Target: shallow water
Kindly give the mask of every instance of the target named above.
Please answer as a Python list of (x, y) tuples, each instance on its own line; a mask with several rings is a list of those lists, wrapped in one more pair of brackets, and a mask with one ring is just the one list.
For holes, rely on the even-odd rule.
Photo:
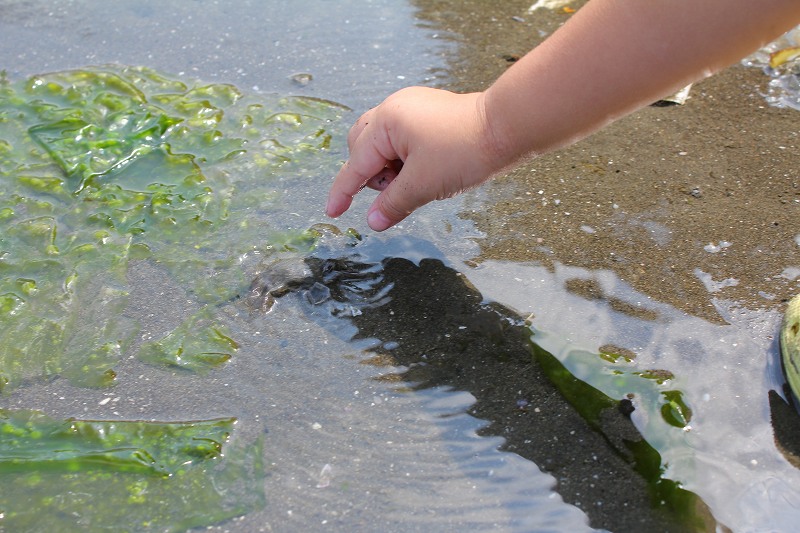
[[(164, 370), (127, 356), (113, 367), (117, 377), (113, 388), (100, 390), (77, 387), (64, 379), (22, 383), (2, 399), (5, 409), (38, 409), (54, 419), (74, 417), (91, 420), (200, 420), (231, 416), (238, 418), (232, 446), (263, 442), (266, 505), (220, 527), (235, 530), (309, 530), (326, 525), (349, 531), (402, 531), (451, 528), (482, 530), (488, 527), (528, 530), (546, 525), (573, 530), (586, 529), (584, 515), (552, 492), (553, 479), (526, 460), (497, 450), (499, 439), (478, 437), (476, 431), (486, 424), (466, 414), (473, 397), (443, 386), (411, 394), (400, 384), (373, 380), (393, 369), (361, 365), (362, 351), (375, 342), (351, 343), (354, 328), (322, 327), (303, 307), (304, 300), (285, 297), (267, 316), (256, 316), (245, 306), (232, 304), (221, 308), (222, 319), (239, 346), (229, 364), (203, 375)], [(144, 65), (187, 78), (233, 83), (250, 94), (265, 91), (324, 97), (360, 109), (406, 83), (431, 83), (439, 43), (428, 40), (427, 32), (416, 27), (410, 7), (394, 2), (335, 4), (321, 2), (298, 11), (277, 3), (174, 2), (166, 9), (157, 3), (95, 2), (5, 2), (0, 5), (5, 43), (2, 63), (12, 81), (36, 73), (110, 63)], [(141, 329), (131, 348), (161, 338), (204, 305), (163, 269), (144, 261), (131, 263), (127, 274), (131, 295), (123, 320), (137, 320)], [(265, 225), (300, 231), (318, 222), (332, 167), (307, 182), (287, 179), (282, 192), (288, 200), (266, 217)], [(93, 515), (90, 506), (75, 510), (75, 521), (61, 520), (62, 529), (110, 526), (101, 498)], [(398, 246), (376, 247), (373, 253), (425, 257), (440, 253), (435, 244), (416, 240)], [(297, 72), (313, 75), (308, 85), (297, 85)], [(242, 261), (252, 266), (258, 257)]]
[[(615, 505), (614, 498), (564, 501), (554, 489), (556, 466), (525, 448), (527, 417), (544, 421), (535, 429), (549, 441), (574, 434), (556, 427), (581, 421), (557, 417), (554, 396), (504, 390), (492, 374), (506, 362), (487, 360), (472, 387), (459, 379), (470, 371), (442, 363), (442, 374), (414, 374), (433, 354), (413, 351), (412, 333), (368, 323), (386, 306), (348, 308), (351, 316), (331, 317), (332, 299), (314, 306), (301, 289), (275, 299), (269, 314), (256, 313), (241, 302), (222, 303), (218, 311), (240, 346), (230, 363), (203, 376), (164, 370), (127, 357), (117, 366), (116, 386), (105, 390), (80, 388), (63, 379), (25, 384), (2, 397), (2, 408), (42, 410), (54, 418), (142, 420), (191, 420), (236, 416), (235, 444), (263, 441), (265, 506), (214, 527), (234, 531), (287, 531), (329, 529), (340, 531), (406, 531), (429, 530), (582, 531), (598, 507)], [(483, 235), (458, 214), (466, 204), (461, 200), (427, 207), (387, 235), (367, 234), (354, 248), (333, 236), (314, 252), (320, 258), (346, 256), (382, 270), (382, 261), (404, 259), (433, 269), (426, 282), (458, 277), (478, 290), (448, 293), (454, 306), (485, 299), (503, 304), (499, 322), (464, 324), (490, 340), (496, 327), (524, 328), (527, 317), (537, 343), (565, 364), (574, 374), (617, 401), (626, 394), (634, 373), (663, 368), (675, 375), (666, 387), (639, 380), (633, 422), (661, 456), (666, 476), (703, 498), (718, 522), (736, 531), (791, 530), (800, 515), (800, 475), (774, 445), (767, 391), (782, 387), (774, 337), (780, 317), (774, 312), (745, 310), (732, 301), (714, 300), (725, 326), (694, 318), (633, 290), (612, 272), (495, 261), (475, 262)], [(346, 122), (396, 88), (412, 84), (445, 84), (443, 51), (454, 45), (414, 18), (414, 10), (403, 2), (305, 2), (302, 8), (278, 2), (136, 2), (57, 1), (0, 1), (0, 30), (4, 43), (0, 64), (13, 80), (41, 72), (112, 62), (152, 67), (189, 78), (232, 83), (251, 94), (261, 91), (321, 97), (353, 108)], [(165, 335), (202, 306), (196, 297), (164, 270), (143, 260), (128, 270), (130, 301), (124, 317), (140, 322), (141, 332), (133, 347)], [(254, 216), (254, 221), (299, 231), (325, 221), (322, 210), (332, 168), (301, 181), (288, 179), (280, 192), (286, 201), (273, 212)], [(678, 390), (691, 410), (677, 426), (666, 424), (660, 412), (665, 390)], [(557, 479), (562, 486), (583, 484), (613, 489), (616, 478), (601, 481), (603, 464), (594, 469), (561, 470), (576, 479)], [(369, 199), (363, 198), (335, 225), (365, 231), (363, 216)], [(608, 344), (636, 353), (635, 361), (610, 363), (596, 356)], [(407, 377), (432, 375), (430, 387), (416, 387)], [(262, 269), (256, 257), (242, 261), (253, 272)], [(314, 78), (306, 85), (297, 84), (297, 73), (310, 73)], [(610, 441), (619, 436), (611, 429), (604, 434)], [(486, 396), (487, 383), (497, 391)], [(628, 382), (613, 381), (621, 373)]]
[[(659, 450), (666, 465), (666, 477), (681, 481), (683, 487), (700, 495), (709, 506), (717, 520), (736, 531), (791, 531), (798, 517), (800, 474), (775, 447), (767, 390), (781, 390), (784, 381), (778, 364), (775, 334), (782, 318), (776, 313), (749, 311), (732, 302), (716, 301), (719, 311), (730, 324), (718, 325), (686, 315), (632, 290), (611, 273), (559, 266), (554, 273), (540, 267), (489, 262), (469, 276), (479, 289), (524, 314), (534, 314), (536, 326), (548, 333), (534, 337), (541, 346), (550, 350), (580, 377), (594, 384), (604, 382), (596, 376), (597, 366), (585, 366), (589, 354), (595, 353), (605, 344), (621, 345), (636, 353), (635, 368), (668, 368), (677, 375), (672, 386), (682, 392), (692, 410), (692, 419), (685, 428), (664, 432), (652, 418), (654, 410), (636, 410), (632, 417), (650, 443)], [(612, 309), (608, 299), (591, 301), (580, 295), (563, 292), (568, 279), (597, 279), (607, 299), (618, 298), (636, 309), (648, 309), (653, 318), (645, 319)]]

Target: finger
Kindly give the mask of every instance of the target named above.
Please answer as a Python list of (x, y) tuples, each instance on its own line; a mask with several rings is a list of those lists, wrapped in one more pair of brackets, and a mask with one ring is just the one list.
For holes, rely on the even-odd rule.
[(386, 134), (376, 127), (374, 122), (364, 125), (362, 131), (355, 140), (351, 151), (350, 158), (342, 167), (336, 177), (329, 193), (326, 209), (326, 214), (331, 217), (338, 217), (350, 207), (353, 198), (367, 183), (374, 176), (378, 175), (386, 166), (398, 157)]
[(402, 160), (395, 160), (386, 165), (386, 167), (379, 173), (368, 180), (365, 187), (378, 191), (384, 191), (392, 181), (396, 178), (403, 166)]
[(433, 199), (424, 188), (414, 184), (420, 181), (414, 174), (413, 168), (407, 161), (402, 170), (394, 179), (389, 182), (385, 188), (374, 201), (367, 214), (368, 225), (375, 231), (383, 231), (400, 222), (418, 208), (428, 203)]
[(359, 118), (353, 125), (349, 131), (347, 137), (348, 149), (352, 150), (356, 140), (369, 122), (375, 108), (373, 108), (362, 114)]

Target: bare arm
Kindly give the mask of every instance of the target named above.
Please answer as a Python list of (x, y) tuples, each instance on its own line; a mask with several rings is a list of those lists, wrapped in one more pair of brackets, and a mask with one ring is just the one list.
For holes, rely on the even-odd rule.
[(682, 0), (593, 0), (588, 3), (559, 30), (500, 77), (485, 94), (485, 113), (503, 156), (513, 158), (530, 152), (543, 153), (581, 138), (620, 117), (671, 93), (690, 83), (728, 66), (800, 23), (800, 3), (796, 0), (702, 0), (698, 2)]
[(415, 209), (435, 199), (447, 198), (484, 182), (494, 174), (528, 156), (544, 153), (571, 143), (599, 129), (610, 122), (689, 83), (725, 67), (800, 23), (800, 0), (591, 0), (553, 35), (510, 68), (486, 92), (461, 95), (433, 89), (411, 88), (399, 91), (362, 116), (349, 133), (350, 159), (338, 173), (328, 197), (327, 215), (337, 217), (349, 208), (353, 196), (365, 186), (381, 191), (368, 211), (369, 227), (380, 232), (402, 220)]

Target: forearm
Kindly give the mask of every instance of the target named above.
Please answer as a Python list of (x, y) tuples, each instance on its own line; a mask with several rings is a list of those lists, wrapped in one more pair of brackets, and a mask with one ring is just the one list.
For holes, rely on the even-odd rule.
[(348, 135), (350, 158), (334, 179), (326, 209), (329, 216), (338, 217), (350, 207), (353, 196), (366, 186), (381, 191), (368, 211), (369, 227), (380, 232), (399, 222), (416, 209), (432, 200), (446, 198), (478, 185), (528, 155), (548, 152), (592, 133), (612, 121), (683, 86), (729, 65), (800, 22), (800, 0), (591, 0), (559, 30), (510, 68), (486, 92), (463, 94), (418, 87), (401, 90), (361, 116)]
[(483, 102), (492, 154), (499, 168), (530, 154), (544, 153), (584, 137), (616, 119), (735, 62), (800, 22), (800, 0), (591, 0), (561, 28), (507, 71), (484, 93)]

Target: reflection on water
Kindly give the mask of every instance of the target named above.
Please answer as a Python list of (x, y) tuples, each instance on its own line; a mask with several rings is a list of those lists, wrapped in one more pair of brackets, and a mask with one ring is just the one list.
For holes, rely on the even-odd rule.
[[(644, 437), (662, 455), (667, 477), (680, 481), (683, 487), (696, 493), (708, 504), (718, 522), (737, 531), (791, 531), (800, 511), (800, 472), (789, 464), (797, 450), (790, 435), (796, 435), (797, 415), (775, 391), (784, 391), (775, 337), (781, 318), (778, 313), (752, 312), (734, 303), (716, 299), (717, 310), (728, 322), (720, 326), (685, 314), (636, 292), (610, 272), (558, 266), (553, 271), (540, 267), (490, 261), (465, 273), (482, 292), (532, 318), (535, 326), (544, 333), (535, 337), (537, 343), (563, 362), (574, 375), (608, 393), (611, 385), (601, 373), (583, 364), (584, 356), (608, 344), (624, 347), (635, 354), (634, 369), (668, 369), (674, 374), (671, 387), (681, 392), (686, 405), (691, 408), (691, 422), (681, 430), (664, 433), (652, 410), (638, 409), (630, 415)], [(648, 309), (646, 318), (613, 307), (617, 298), (638, 309)], [(575, 286), (574, 279), (592, 279), (593, 293), (564, 290)]]
[[(707, 516), (674, 497), (652, 509), (652, 496), (681, 482), (685, 495), (702, 497), (718, 522), (737, 530), (793, 530), (800, 506), (794, 414), (777, 393), (783, 383), (772, 339), (780, 317), (774, 312), (752, 312), (720, 297), (751, 286), (778, 300), (797, 283), (785, 259), (797, 250), (795, 237), (755, 237), (779, 249), (778, 267), (753, 268), (729, 230), (743, 218), (741, 203), (708, 234), (680, 236), (668, 212), (656, 207), (634, 209), (651, 190), (583, 187), (623, 171), (634, 185), (643, 161), (658, 160), (631, 143), (613, 151), (611, 144), (589, 145), (543, 166), (535, 188), (522, 190), (503, 184), (516, 212), (503, 214), (478, 206), (493, 222), (486, 237), (458, 215), (459, 202), (426, 207), (401, 225), (390, 239), (343, 237), (305, 261), (298, 248), (266, 259), (256, 249), (221, 257), (236, 264), (223, 272), (130, 258), (124, 293), (95, 298), (89, 284), (80, 320), (100, 326), (110, 323), (102, 303), (127, 302), (118, 325), (139, 324), (139, 334), (112, 356), (114, 387), (91, 390), (52, 372), (46, 380), (19, 380), (19, 388), (2, 396), (3, 408), (42, 410), (56, 420), (201, 420), (237, 417), (232, 445), (249, 449), (263, 441), (264, 506), (215, 528), (238, 531), (292, 531), (328, 528), (341, 531), (502, 530), (582, 531), (610, 516), (639, 531), (639, 522), (665, 525)], [(448, 66), (463, 88), (481, 88), (508, 64), (504, 54), (519, 54), (542, 35), (526, 12), (528, 4), (467, 2), (447, 5), (419, 0), (423, 14), (435, 11), (451, 29), (428, 19), (419, 22), (406, 2), (395, 0), (287, 3), (242, 0), (153, 2), (0, 1), (0, 31), (6, 40), (1, 66), (12, 78), (112, 61), (234, 83), (239, 87), (331, 98), (361, 111), (404, 85), (441, 83), (440, 34), (455, 38), (489, 69), (469, 70), (465, 60)], [(655, 301), (629, 287), (609, 270), (570, 268), (559, 263), (578, 253), (590, 264), (617, 269), (641, 290), (651, 244), (680, 243), (697, 253), (672, 256), (657, 281), (670, 287), (688, 283), (688, 295), (707, 292), (691, 270), (704, 264), (696, 256), (730, 257), (725, 267), (701, 270), (712, 281), (736, 278), (741, 284), (718, 291), (706, 315), (723, 318), (715, 325)], [(319, 222), (331, 167), (325, 165), (279, 177), (268, 197), (280, 199), (268, 213), (260, 199), (237, 220), (248, 222), (247, 245), (279, 240), (260, 229), (277, 226), (294, 235)], [(210, 309), (238, 346), (224, 364), (198, 374), (129, 357), (143, 345), (158, 345), (175, 355), (183, 345), (170, 343), (170, 332), (192, 330)], [(659, 137), (671, 117), (709, 107), (716, 116), (721, 99), (697, 89), (685, 110), (639, 119), (636, 140)], [(478, 257), (474, 239), (502, 237), (496, 250), (533, 249), (541, 265), (489, 261), (463, 268), (465, 259)], [(724, 157), (667, 158), (682, 174), (727, 176), (733, 148), (726, 145)], [(751, 187), (736, 177), (718, 188), (735, 201), (744, 193), (784, 194), (769, 183)], [(614, 254), (589, 256), (616, 227), (629, 237)], [(681, 122), (667, 152), (703, 145)], [(368, 196), (364, 195), (340, 224), (361, 229)], [(529, 212), (546, 223), (536, 232), (519, 226)], [(752, 173), (743, 158), (730, 165), (755, 176), (765, 160), (755, 157)], [(763, 223), (770, 236), (793, 220), (779, 217)], [(202, 289), (211, 281), (229, 287), (218, 299)], [(730, 240), (734, 244), (713, 255), (703, 246)], [(686, 276), (671, 266), (684, 256), (691, 258)], [(77, 333), (70, 342), (76, 351), (93, 336)], [(565, 17), (543, 14), (548, 32)], [(763, 210), (740, 226), (762, 227)], [(292, 74), (312, 73), (308, 85), (296, 85)], [(581, 189), (600, 196), (577, 198), (566, 192)], [(601, 204), (619, 215), (598, 219)], [(532, 210), (529, 194), (549, 201)], [(518, 7), (526, 23), (504, 16)], [(217, 239), (243, 240), (240, 229)], [(230, 247), (201, 249), (206, 258)], [(677, 211), (679, 218), (715, 209)], [(466, 21), (469, 31), (457, 36), (458, 21)], [(14, 290), (32, 291), (27, 277)], [(637, 443), (657, 452), (638, 455)], [(714, 189), (703, 184), (706, 203)]]
[[(363, 263), (351, 258), (308, 258), (304, 279), (294, 282), (298, 302), (323, 325), (340, 331), (342, 318), (357, 328), (353, 340), (371, 341), (364, 364), (400, 366), (405, 370), (380, 377), (385, 382), (411, 383), (416, 391), (442, 386), (470, 392), (475, 400), (468, 413), (489, 423), (478, 433), (504, 438), (502, 448), (530, 459), (557, 478), (559, 493), (588, 513), (594, 526), (623, 531), (638, 527), (668, 531), (705, 530), (708, 513), (700, 500), (663, 476), (660, 455), (644, 441), (628, 417), (637, 405), (645, 409), (645, 393), (654, 387), (629, 384), (627, 396), (610, 397), (574, 377), (550, 354), (531, 342), (531, 331), (524, 321), (504, 306), (484, 304), (481, 294), (471, 287), (462, 274), (431, 258), (415, 262), (399, 258), (385, 259), (379, 263)], [(640, 377), (619, 373), (616, 379), (630, 382)], [(672, 390), (671, 404), (680, 404), (680, 393)], [(313, 294), (323, 292), (329, 297), (318, 300)]]

